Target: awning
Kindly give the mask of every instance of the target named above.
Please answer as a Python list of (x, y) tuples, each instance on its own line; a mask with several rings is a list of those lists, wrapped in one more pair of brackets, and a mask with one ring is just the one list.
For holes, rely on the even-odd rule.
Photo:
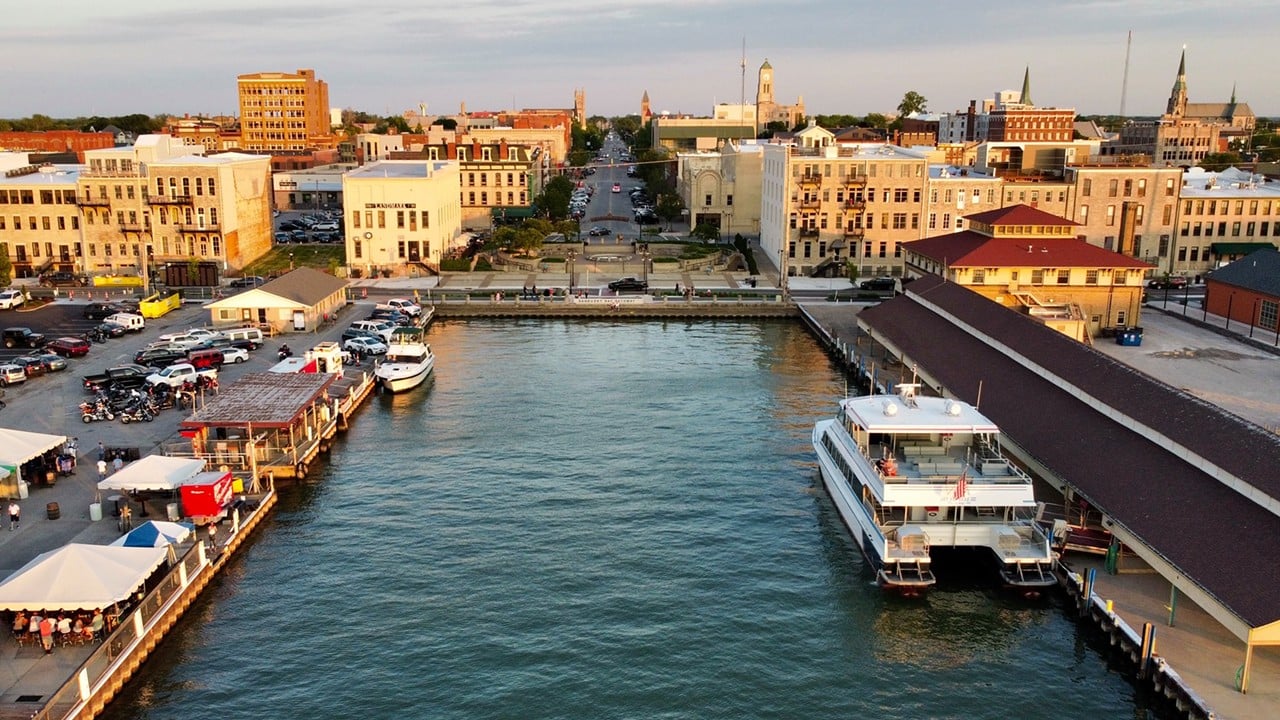
[(70, 544), (39, 555), (0, 584), (0, 610), (11, 611), (36, 609), (85, 610), (104, 608), (129, 597), (168, 556), (168, 547), (117, 547), (83, 544)]
[(1238, 256), (1244, 256), (1261, 249), (1276, 249), (1275, 245), (1270, 243), (1228, 242), (1220, 242), (1218, 243), (1211, 243), (1211, 252), (1219, 257), (1240, 255)]
[(494, 218), (518, 219), (531, 218), (535, 215), (532, 207), (499, 207), (492, 209), (491, 213)]
[(174, 490), (205, 469), (204, 460), (151, 455), (143, 458), (124, 467), (118, 472), (99, 482), (97, 486), (99, 490), (142, 491), (151, 490)]
[(43, 454), (48, 451), (59, 447), (66, 443), (66, 436), (0, 428), (0, 464), (12, 466), (20, 465)]

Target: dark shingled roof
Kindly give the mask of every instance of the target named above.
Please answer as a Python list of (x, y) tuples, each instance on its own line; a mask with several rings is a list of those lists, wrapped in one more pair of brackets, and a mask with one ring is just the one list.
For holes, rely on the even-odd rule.
[(313, 306), (347, 286), (346, 281), (320, 271), (305, 267), (301, 267), (261, 286), (261, 291), (308, 306)]
[[(1218, 481), (1215, 477), (1141, 435), (1135, 424), (1145, 425), (1274, 498), (1280, 496), (1280, 437), (1167, 385), (957, 285), (933, 276), (909, 283), (906, 294), (861, 312), (859, 322), (890, 342), (961, 399), (975, 403), (982, 382), (981, 410), (1040, 462), (1077, 489), (1090, 502), (1146, 543), (1187, 577), (1252, 628), (1280, 620), (1280, 583), (1276, 583), (1276, 568), (1280, 566), (1280, 517)], [(1073, 387), (1130, 418), (1111, 419), (1102, 413), (1098, 403), (1076, 397)]]
[(1259, 249), (1240, 259), (1208, 273), (1206, 277), (1208, 281), (1225, 283), (1237, 287), (1273, 296), (1280, 297), (1280, 252), (1271, 246), (1259, 244)]
[(245, 427), (250, 424), (262, 428), (287, 426), (317, 399), (321, 397), (337, 376), (329, 373), (282, 373), (260, 372), (245, 375), (233, 383), (221, 387), (218, 394), (209, 396), (202, 407), (182, 423), (183, 427), (191, 428), (220, 426), (227, 427)]

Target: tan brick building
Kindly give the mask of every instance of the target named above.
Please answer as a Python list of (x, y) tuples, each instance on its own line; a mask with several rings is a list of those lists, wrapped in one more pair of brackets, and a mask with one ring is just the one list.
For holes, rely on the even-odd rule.
[(301, 69), (294, 73), (269, 72), (239, 75), (238, 82), (241, 133), (240, 148), (249, 151), (302, 150), (314, 147), (332, 147), (334, 140), (330, 133), (328, 85), (317, 78), (313, 69)]
[(26, 153), (0, 153), (0, 252), (4, 252), (12, 263), (12, 277), (33, 277), (48, 271), (83, 272), (79, 209), (76, 204), (76, 184), (82, 165), (49, 165), (39, 166), (28, 164)]
[(1196, 277), (1250, 254), (1259, 249), (1280, 246), (1280, 182), (1270, 181), (1259, 175), (1232, 168), (1218, 173), (1194, 169), (1184, 174), (1180, 192), (1180, 210), (1176, 240), (1171, 259), (1161, 267), (1169, 274)]
[(1170, 256), (1177, 224), (1178, 196), (1182, 173), (1179, 167), (1130, 166), (1119, 163), (1084, 163), (1065, 168), (1065, 179), (1071, 189), (1066, 210), (1062, 216), (1077, 223), (1077, 234), (1090, 243), (1141, 260), (1159, 268)]
[(76, 194), (82, 217), (85, 271), (103, 274), (141, 274), (151, 264), (195, 260), (216, 262), (223, 270), (239, 270), (270, 249), (272, 237), (269, 157), (228, 153), (208, 157), (168, 135), (143, 135), (133, 147), (87, 152), (87, 165), (78, 178)]
[(368, 276), (379, 271), (403, 275), (416, 268), (438, 273), (440, 261), (451, 251), (459, 246), (462, 214), (459, 202), (459, 163), (446, 161), (386, 160), (354, 169), (343, 176), (343, 203), (346, 222), (346, 250), (348, 266), (353, 271)]
[(722, 239), (729, 240), (737, 234), (755, 238), (760, 231), (763, 144), (752, 141), (741, 144), (730, 141), (719, 152), (681, 153), (677, 156), (677, 191), (690, 213), (691, 227), (710, 225), (718, 229)]

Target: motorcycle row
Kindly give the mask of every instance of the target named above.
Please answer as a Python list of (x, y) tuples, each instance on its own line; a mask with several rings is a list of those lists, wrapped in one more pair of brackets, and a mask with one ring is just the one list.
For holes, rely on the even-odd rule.
[(110, 421), (118, 419), (125, 424), (132, 422), (151, 422), (163, 410), (175, 407), (188, 410), (194, 403), (197, 391), (203, 389), (216, 389), (216, 380), (198, 383), (186, 382), (177, 390), (166, 385), (154, 385), (145, 390), (133, 389), (118, 389), (110, 391), (98, 391), (93, 399), (80, 403), (81, 419), (85, 424), (103, 420)]

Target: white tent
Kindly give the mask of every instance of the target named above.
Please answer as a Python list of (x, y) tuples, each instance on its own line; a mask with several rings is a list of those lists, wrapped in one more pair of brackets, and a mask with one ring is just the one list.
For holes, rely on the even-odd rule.
[(69, 544), (55, 550), (39, 555), (0, 584), (0, 610), (13, 611), (26, 609), (69, 610), (88, 610), (106, 607), (128, 598), (167, 557), (169, 552), (168, 547), (117, 547), (83, 544)]
[(99, 490), (137, 491), (158, 490), (172, 490), (176, 489), (204, 470), (205, 464), (203, 460), (150, 455), (126, 466), (97, 485)]
[[(14, 471), (23, 464), (39, 456), (48, 451), (59, 447), (66, 442), (66, 436), (40, 433), (4, 428), (0, 428), (0, 466)], [(15, 471), (0, 476), (0, 493), (17, 496), (19, 476)]]
[(66, 441), (66, 436), (24, 431), (5, 428), (0, 428), (0, 464), (12, 466), (22, 464), (39, 456), (48, 451), (62, 446)]

